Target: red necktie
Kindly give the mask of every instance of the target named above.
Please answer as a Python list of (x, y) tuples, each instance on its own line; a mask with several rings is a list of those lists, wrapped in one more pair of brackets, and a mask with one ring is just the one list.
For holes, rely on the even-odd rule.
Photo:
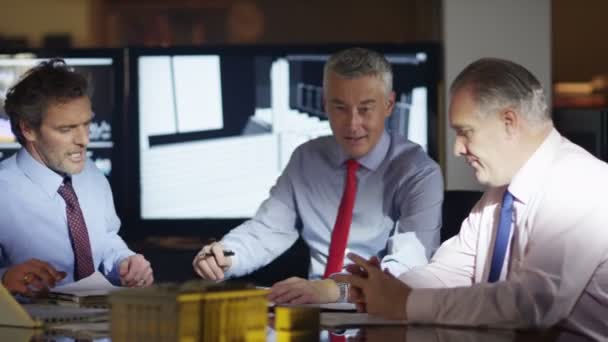
[(330, 340), (330, 342), (345, 342), (347, 341), (346, 336), (342, 335), (336, 335), (330, 332), (329, 334)]
[(359, 163), (355, 159), (351, 159), (346, 162), (347, 166), (347, 171), (344, 192), (340, 204), (330, 243), (328, 259), (324, 277), (325, 278), (332, 274), (337, 273), (342, 271), (345, 251), (347, 243), (350, 226), (352, 221), (352, 217), (357, 185), (356, 182), (356, 172), (359, 167)]
[(59, 187), (58, 192), (64, 200), (66, 204), (66, 213), (70, 235), (71, 242), (75, 259), (74, 280), (79, 280), (88, 276), (94, 273), (94, 268), (90, 242), (88, 232), (78, 200), (77, 196), (72, 186), (70, 178), (65, 178), (63, 184)]

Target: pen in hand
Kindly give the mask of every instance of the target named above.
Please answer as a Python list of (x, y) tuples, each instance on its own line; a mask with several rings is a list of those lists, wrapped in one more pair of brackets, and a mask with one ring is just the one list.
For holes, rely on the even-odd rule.
[[(235, 255), (234, 251), (228, 250), (224, 250), (223, 252), (223, 256), (227, 257), (228, 256), (233, 256)], [(215, 255), (211, 252), (206, 252), (204, 255), (204, 257), (211, 257)]]

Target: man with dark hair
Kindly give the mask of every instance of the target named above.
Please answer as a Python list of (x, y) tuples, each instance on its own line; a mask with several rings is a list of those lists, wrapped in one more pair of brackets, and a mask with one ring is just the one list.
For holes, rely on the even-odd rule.
[(26, 295), (63, 283), (79, 280), (97, 271), (102, 271), (111, 282), (128, 286), (149, 286), (154, 280), (149, 262), (142, 255), (134, 254), (117, 234), (120, 223), (115, 211), (112, 194), (107, 179), (86, 156), (86, 148), (89, 142), (89, 125), (93, 118), (87, 79), (70, 69), (62, 59), (51, 59), (31, 69), (8, 91), (4, 108), (10, 119), (12, 130), (22, 147), (14, 156), (0, 163), (0, 207), (2, 211), (0, 218), (0, 277), (4, 286), (12, 292)]
[[(396, 132), (388, 133), (383, 124), (391, 114), (395, 103), (391, 66), (384, 56), (367, 49), (353, 48), (336, 53), (329, 58), (324, 69), (324, 103), (333, 135), (309, 141), (296, 149), (284, 171), (254, 217), (230, 232), (219, 242), (203, 247), (193, 262), (195, 269), (201, 277), (216, 280), (246, 274), (269, 263), (292, 245), (300, 233), (310, 249), (309, 279), (293, 277), (272, 285), (269, 299), (278, 303), (332, 302), (345, 300), (346, 283), (337, 284), (327, 276), (343, 270), (346, 249), (370, 256), (382, 257), (382, 265), (397, 275), (417, 265), (425, 264), (439, 243), (443, 186), (440, 168), (421, 148)], [(235, 256), (223, 257), (223, 248), (234, 250)]]
[(456, 134), (454, 153), (464, 157), (474, 170), (477, 180), (489, 188), (463, 223), (459, 234), (442, 244), (428, 265), (413, 269), (397, 278), (382, 271), (376, 259), (366, 260), (356, 255), (350, 255), (355, 264), (348, 268), (355, 275), (337, 275), (336, 279), (350, 282), (352, 299), (370, 313), (397, 319), (406, 319), (414, 323), (431, 323), (464, 326), (490, 326), (510, 328), (546, 328), (559, 324), (596, 340), (605, 340), (608, 335), (608, 222), (608, 165), (560, 135), (554, 128), (540, 82), (523, 66), (502, 59), (486, 58), (472, 63), (460, 73), (452, 85), (449, 115), (450, 123)]

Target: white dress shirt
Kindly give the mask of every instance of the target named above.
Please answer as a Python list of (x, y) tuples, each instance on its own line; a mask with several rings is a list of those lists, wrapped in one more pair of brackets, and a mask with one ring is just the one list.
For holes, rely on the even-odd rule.
[(447, 241), (440, 247), (429, 265), (417, 268), (399, 277), (413, 288), (406, 307), (408, 319), (417, 322), (470, 326), (495, 326), (512, 328), (547, 327), (558, 324), (596, 339), (605, 339), (608, 334), (608, 164), (597, 159), (553, 130), (513, 179), (508, 189), (515, 197), (512, 235), (500, 281), (492, 284), (487, 282), (499, 216), (501, 198), (506, 188), (495, 188), (487, 191), (464, 221), (459, 234)]
[[(439, 245), (441, 221), (441, 206), (443, 198), (443, 186), (441, 172), (438, 166), (421, 147), (407, 140), (402, 136), (384, 132), (379, 141), (369, 153), (357, 160), (361, 166), (357, 172), (357, 191), (347, 246), (348, 250), (368, 258), (375, 255), (381, 258), (382, 266), (387, 268), (394, 274), (400, 274), (416, 266), (427, 264), (430, 257)], [(270, 197), (262, 203), (255, 216), (227, 234), (222, 240), (226, 248), (234, 250), (233, 263), (227, 273), (229, 277), (247, 274), (269, 263), (292, 245), (300, 233), (309, 247), (311, 256), (309, 274), (310, 279), (320, 278), (324, 274), (332, 232), (343, 191), (346, 171), (344, 163), (349, 158), (340, 147), (333, 136), (327, 136), (304, 143), (295, 150), (286, 168), (270, 192)]]

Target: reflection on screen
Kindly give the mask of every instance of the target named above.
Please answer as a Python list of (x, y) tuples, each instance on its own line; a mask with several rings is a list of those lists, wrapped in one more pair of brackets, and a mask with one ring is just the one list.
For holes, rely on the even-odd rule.
[[(111, 159), (113, 143), (112, 136), (112, 120), (115, 94), (113, 60), (112, 58), (78, 57), (78, 58), (65, 58), (67, 64), (88, 77), (94, 90), (91, 100), (95, 116), (90, 126), (90, 142), (87, 154), (95, 163), (98, 168), (108, 177), (112, 170)], [(4, 111), (4, 102), (8, 89), (15, 84), (26, 71), (45, 60), (29, 54), (27, 55), (0, 55), (0, 161), (14, 154), (21, 146), (16, 140), (10, 128), (10, 122)]]
[[(332, 134), (323, 108), (322, 91), (322, 70), (328, 55), (299, 54), (278, 56), (186, 55), (138, 56), (139, 140), (141, 219), (247, 218), (253, 215), (286, 165), (294, 149), (304, 142), (317, 137)], [(393, 113), (387, 121), (387, 128), (397, 130), (426, 149), (428, 144), (428, 84), (420, 67), (426, 62), (426, 54), (386, 55), (394, 68), (394, 86), (397, 102)]]

